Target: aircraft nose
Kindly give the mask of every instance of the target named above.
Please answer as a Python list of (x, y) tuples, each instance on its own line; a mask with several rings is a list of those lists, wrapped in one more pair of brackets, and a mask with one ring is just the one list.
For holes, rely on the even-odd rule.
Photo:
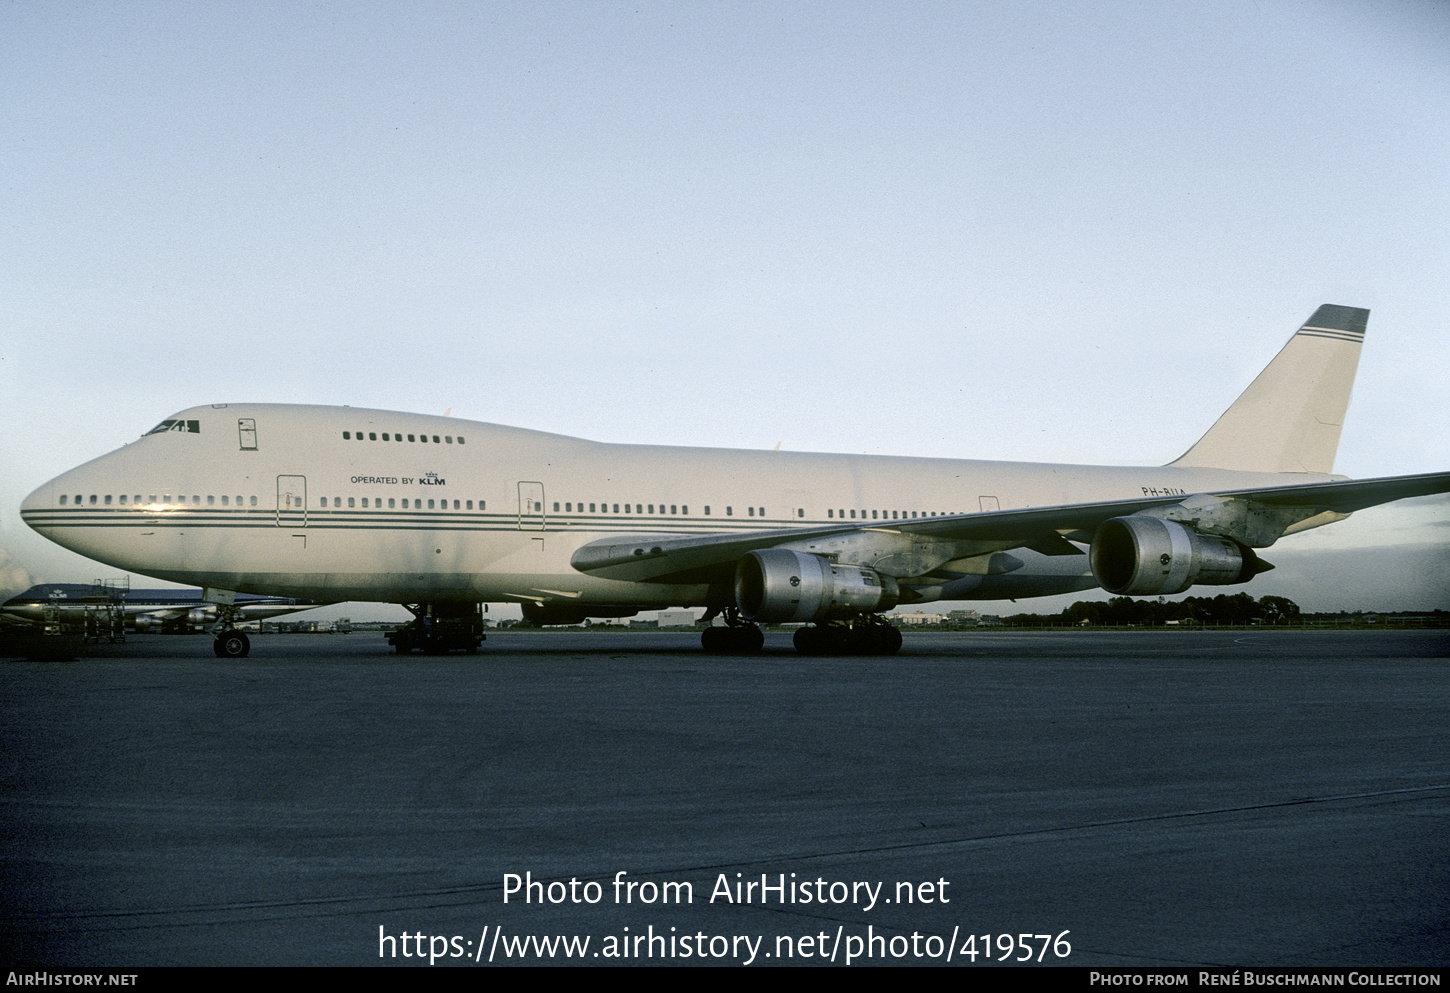
[(39, 533), (48, 537), (49, 532), (47, 516), (54, 506), (55, 480), (51, 480), (34, 490), (21, 502), (21, 519)]

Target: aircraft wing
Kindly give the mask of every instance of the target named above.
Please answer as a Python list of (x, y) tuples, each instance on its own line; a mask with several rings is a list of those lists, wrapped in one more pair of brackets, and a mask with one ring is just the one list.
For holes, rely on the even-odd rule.
[[(1047, 554), (1075, 554), (1080, 551), (1062, 536), (1086, 541), (1097, 527), (1109, 519), (1185, 502), (1193, 497), (1176, 495), (887, 521), (845, 523), (829, 527), (779, 529), (700, 535), (619, 536), (600, 539), (580, 547), (570, 560), (576, 570), (606, 578), (641, 582), (694, 584), (725, 581), (741, 557), (754, 550), (857, 532), (915, 535), (936, 539), (1005, 543), (999, 548), (1030, 547)], [(1401, 499), (1450, 491), (1450, 471), (1420, 475), (1256, 488), (1207, 491), (1199, 496), (1245, 499), (1273, 506), (1304, 508), (1303, 518), (1327, 511), (1344, 514)]]

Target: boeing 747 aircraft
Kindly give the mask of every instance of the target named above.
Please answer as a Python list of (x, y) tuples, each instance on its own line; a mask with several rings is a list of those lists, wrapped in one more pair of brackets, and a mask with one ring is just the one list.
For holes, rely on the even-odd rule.
[(481, 642), (480, 603), (514, 601), (539, 623), (568, 623), (656, 608), (700, 606), (724, 622), (703, 632), (708, 651), (754, 651), (763, 645), (758, 622), (804, 622), (794, 639), (801, 652), (894, 653), (902, 638), (880, 615), (899, 604), (1040, 596), (1100, 587), (1117, 594), (1154, 597), (1204, 585), (1239, 584), (1270, 567), (1257, 553), (1287, 535), (1341, 520), (1357, 509), (1450, 489), (1450, 472), (1354, 481), (1331, 475), (1369, 312), (1324, 304), (1198, 443), (1165, 467), (1109, 467), (616, 445), (443, 417), (344, 407), (216, 404), (176, 412), (135, 442), (46, 482), (23, 502), (22, 518), (43, 536), (112, 567), (206, 588), (206, 599), (224, 606), (215, 647), (218, 655), (245, 656), (249, 642), (233, 625), (236, 592), (402, 603), (418, 620), (392, 638), (399, 651), (473, 649)]

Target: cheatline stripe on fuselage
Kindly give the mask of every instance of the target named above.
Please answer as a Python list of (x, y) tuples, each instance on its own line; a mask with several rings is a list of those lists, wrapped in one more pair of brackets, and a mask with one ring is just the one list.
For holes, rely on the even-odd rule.
[[(191, 517), (175, 512), (161, 519), (145, 514), (124, 518), (90, 510), (30, 513), (23, 518), (32, 526), (66, 528), (144, 528), (271, 529), (304, 528), (322, 530), (448, 530), (510, 532), (547, 530), (557, 532), (616, 534), (631, 533), (654, 534), (662, 531), (711, 533), (773, 530), (786, 525), (805, 527), (829, 526), (845, 522), (798, 518), (773, 520), (759, 517), (753, 521), (721, 521), (717, 519), (608, 519), (557, 521), (527, 520), (521, 525), (516, 515), (490, 515), (482, 518), (438, 517), (393, 514), (323, 517), (309, 513), (307, 519), (277, 519), (275, 511), (258, 512), (248, 520), (225, 516)], [(874, 522), (878, 527), (894, 523), (888, 520)]]

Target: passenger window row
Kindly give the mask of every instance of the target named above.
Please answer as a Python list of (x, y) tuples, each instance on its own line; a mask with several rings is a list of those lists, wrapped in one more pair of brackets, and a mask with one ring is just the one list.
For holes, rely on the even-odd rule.
[[(552, 508), (555, 513), (595, 513), (625, 515), (689, 515), (689, 505), (587, 503), (570, 501), (562, 503), (555, 501)], [(886, 510), (828, 509), (827, 519), (868, 519), (875, 520), (929, 518), (962, 512), (930, 512)], [(129, 497), (124, 494), (114, 499), (118, 506), (203, 506), (203, 496), (177, 495), (174, 500), (171, 494), (151, 495), (144, 500), (140, 494)], [(112, 506), (113, 495), (60, 494), (58, 505)], [(258, 506), (258, 498), (253, 494), (244, 505), (244, 496), (207, 495), (204, 505), (229, 507)], [(420, 498), (387, 498), (387, 508), (395, 508), (395, 501), (400, 499), (402, 509), (425, 509), (425, 500)], [(384, 508), (383, 497), (361, 497), (359, 505), (364, 508)], [(322, 508), (343, 508), (343, 497), (323, 497), (318, 502)], [(453, 499), (451, 510), (475, 510), (475, 501)], [(426, 509), (450, 509), (448, 500), (427, 499)], [(765, 518), (765, 507), (748, 507), (747, 516)], [(347, 497), (346, 507), (355, 507), (359, 498)], [(477, 511), (486, 510), (486, 500), (477, 500)], [(704, 516), (712, 516), (711, 505), (704, 505)], [(805, 518), (804, 508), (796, 508), (796, 517)], [(733, 516), (733, 506), (725, 506), (725, 516)]]
[[(870, 519), (908, 519), (947, 516), (957, 512), (947, 512), (941, 511), (935, 512), (871, 510), (869, 514)], [(858, 510), (839, 509), (827, 511), (828, 518), (834, 518), (847, 519), (849, 512), (849, 519), (858, 519)], [(868, 510), (862, 509), (859, 513), (859, 519), (867, 519)]]
[[(367, 432), (365, 437), (364, 432), (342, 431), (343, 440), (362, 440), (379, 441), (379, 432)], [(391, 432), (381, 432), (381, 441), (387, 441), (404, 442), (405, 436), (401, 433)], [(431, 439), (432, 444), (454, 444), (456, 437), (444, 435), (440, 441), (440, 436), (432, 434)], [(417, 434), (416, 439), (419, 443), (426, 443), (430, 442), (430, 436), (426, 434)], [(406, 442), (414, 442), (415, 434), (406, 434)], [(459, 445), (465, 444), (464, 436), (457, 436), (456, 441)]]
[[(582, 502), (565, 502), (562, 506), (562, 512), (574, 513), (635, 514), (640, 515), (653, 514), (689, 515), (689, 505), (622, 504), (613, 504), (610, 511), (611, 503), (591, 503), (587, 505)], [(553, 504), (553, 512), (561, 512), (561, 503), (556, 500)], [(707, 505), (703, 510), (706, 515), (710, 515), (710, 509)]]
[[(554, 513), (594, 513), (624, 515), (689, 515), (689, 505), (644, 504), (590, 503), (568, 501), (562, 502), (554, 501), (552, 507)], [(765, 507), (748, 507), (748, 516), (765, 518), (766, 513)], [(712, 516), (712, 505), (703, 505), (703, 516)], [(733, 516), (733, 506), (725, 506), (725, 516)], [(802, 507), (795, 511), (797, 517), (804, 518), (805, 512)]]
[[(400, 500), (401, 509), (426, 509), (436, 509), (448, 510), (450, 501), (446, 499), (441, 500), (416, 498), (386, 498), (386, 508), (396, 509)], [(362, 498), (348, 497), (345, 504), (349, 508), (357, 507), (380, 509), (384, 508), (384, 498), (380, 497)], [(329, 498), (333, 509), (344, 508), (343, 497), (322, 497), (319, 501), (320, 508), (329, 508)], [(475, 507), (475, 500), (451, 500), (451, 509), (473, 511)], [(486, 510), (486, 500), (477, 500), (477, 511)]]
[[(137, 494), (129, 498), (123, 493), (116, 500), (116, 505), (137, 507), (151, 505), (176, 506), (203, 506), (203, 497), (199, 495), (191, 495), (189, 502), (186, 495), (178, 494), (173, 501), (172, 494), (163, 494), (158, 501), (157, 495), (150, 495), (143, 501), (142, 495)], [(113, 494), (102, 495), (90, 494), (87, 502), (82, 494), (76, 494), (68, 500), (69, 494), (61, 494), (57, 503), (63, 506), (72, 501), (77, 507), (87, 503), (91, 506), (113, 504)], [(219, 499), (219, 506), (232, 506), (241, 507), (245, 506), (243, 496), (222, 495)], [(218, 506), (218, 497), (209, 494), (205, 499), (206, 506)], [(254, 507), (258, 505), (258, 497), (254, 495), (249, 498), (249, 505)]]

